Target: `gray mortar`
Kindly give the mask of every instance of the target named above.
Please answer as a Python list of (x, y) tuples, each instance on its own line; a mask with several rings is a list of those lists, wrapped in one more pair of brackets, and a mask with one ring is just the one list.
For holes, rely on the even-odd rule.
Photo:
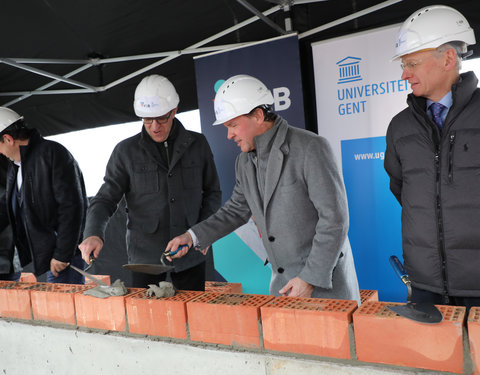
[(158, 298), (164, 298), (173, 297), (175, 294), (175, 290), (172, 283), (164, 281), (160, 281), (158, 286), (154, 284), (149, 284), (148, 287), (149, 287), (145, 294), (149, 297), (151, 297), (154, 295)]
[(128, 291), (124, 284), (121, 280), (117, 279), (111, 286), (107, 286), (99, 285), (91, 289), (85, 290), (82, 294), (92, 296), (98, 298), (107, 298), (111, 296), (120, 296), (127, 295)]

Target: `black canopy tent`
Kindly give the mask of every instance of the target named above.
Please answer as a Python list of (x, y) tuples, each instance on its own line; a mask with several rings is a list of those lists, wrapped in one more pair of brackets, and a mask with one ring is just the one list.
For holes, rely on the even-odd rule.
[[(433, 0), (392, 0), (384, 1), (362, 0), (109, 0), (96, 1), (45, 0), (17, 0), (3, 3), (0, 14), (2, 38), (0, 58), (0, 105), (6, 105), (24, 115), (29, 123), (40, 130), (43, 136), (135, 120), (132, 105), (134, 89), (142, 76), (155, 73), (167, 76), (175, 85), (180, 95), (180, 112), (197, 108), (193, 55), (266, 39), (293, 31), (299, 34), (307, 123), (310, 130), (315, 130), (315, 106), (310, 43), (312, 42), (401, 22), (416, 9), (437, 2)], [(467, 17), (480, 40), (480, 0), (449, 0), (440, 3), (455, 7)], [(474, 56), (480, 56), (480, 49), (475, 47)]]
[[(197, 108), (197, 102), (193, 56), (278, 36), (290, 32), (297, 32), (299, 36), (304, 98), (307, 128), (316, 131), (315, 95), (310, 43), (401, 22), (418, 8), (433, 4), (436, 0), (206, 0), (81, 0), (17, 0), (3, 3), (0, 15), (0, 31), (3, 36), (0, 46), (0, 105), (8, 106), (25, 116), (28, 124), (39, 129), (44, 136), (136, 120), (132, 106), (134, 89), (143, 76), (155, 73), (167, 76), (174, 84), (180, 95), (180, 112)], [(129, 285), (130, 274), (123, 271), (120, 265), (127, 262), (125, 247), (125, 208), (117, 210), (108, 227), (105, 248), (90, 273), (109, 274), (113, 280), (119, 278)], [(480, 40), (480, 0), (443, 0), (442, 4), (453, 6), (466, 16)], [(214, 275), (210, 251), (207, 268), (209, 280), (221, 280), (220, 275)], [(480, 57), (480, 49), (475, 47), (473, 56)]]

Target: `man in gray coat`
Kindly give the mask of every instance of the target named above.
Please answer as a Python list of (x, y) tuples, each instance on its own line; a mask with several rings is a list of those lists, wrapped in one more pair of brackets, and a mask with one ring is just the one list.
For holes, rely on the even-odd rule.
[(397, 40), (395, 58), (401, 58), (403, 71), (402, 79), (408, 80), (412, 90), (407, 99), (408, 107), (393, 118), (387, 132), (387, 147), (385, 159), (385, 168), (390, 177), (390, 188), (402, 206), (402, 221), (403, 255), (406, 269), (412, 281), (412, 302), (419, 303), (462, 305), (468, 308), (480, 305), (480, 233), (478, 227), (480, 220), (480, 196), (478, 192), (480, 183), (480, 91), (477, 87), (478, 81), (473, 72), (459, 74), (461, 60), (467, 51), (467, 46), (475, 43), (474, 33), (464, 16), (454, 9), (446, 6), (438, 5), (419, 9), (409, 17), (400, 29)]
[[(195, 225), (188, 231), (170, 241), (166, 249), (171, 250), (184, 243), (199, 249), (207, 249), (209, 245), (247, 222), (252, 215), (261, 235), (272, 269), (270, 293), (274, 295), (331, 298), (359, 300), (359, 291), (352, 253), (347, 235), (348, 229), (348, 211), (344, 185), (329, 145), (325, 139), (310, 132), (289, 126), (285, 120), (269, 110), (273, 100), (272, 94), (262, 82), (248, 75), (239, 75), (229, 78), (217, 91), (215, 102), (216, 125), (224, 123), (228, 131), (228, 139), (235, 141), (242, 151), (236, 162), (236, 184), (232, 195), (225, 205), (207, 220)], [(184, 247), (174, 258), (193, 252)]]
[[(186, 130), (175, 117), (179, 100), (176, 90), (167, 78), (157, 75), (152, 75), (144, 78), (136, 88), (134, 104), (135, 113), (142, 119), (144, 125), (140, 133), (119, 143), (113, 151), (107, 166), (104, 182), (96, 196), (92, 200), (87, 213), (87, 221), (84, 235), (85, 239), (80, 246), (84, 260), (89, 262), (92, 252), (94, 257), (98, 257), (103, 245), (107, 223), (115, 211), (120, 200), (125, 196), (127, 213), (127, 246), (129, 263), (152, 264), (160, 264), (163, 250), (170, 238), (184, 232), (187, 228), (208, 217), (220, 207), (221, 201), (220, 185), (212, 153), (205, 137), (201, 134)], [(178, 259), (173, 262), (174, 270), (171, 274), (172, 281), (176, 289), (187, 290), (205, 290), (205, 257), (198, 253), (193, 252), (183, 259)], [(132, 287), (146, 287), (150, 284), (156, 284), (165, 279), (165, 275), (152, 275), (132, 272)]]

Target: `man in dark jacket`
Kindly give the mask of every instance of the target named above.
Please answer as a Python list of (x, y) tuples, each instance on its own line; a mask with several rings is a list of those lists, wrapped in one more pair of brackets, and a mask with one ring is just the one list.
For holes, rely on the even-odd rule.
[(480, 204), (480, 91), (477, 87), (478, 81), (473, 72), (459, 74), (461, 60), (467, 50), (467, 46), (475, 43), (474, 34), (466, 19), (455, 9), (444, 6), (431, 6), (415, 12), (401, 27), (398, 37), (395, 58), (401, 58), (403, 71), (402, 78), (410, 83), (413, 92), (407, 98), (408, 107), (393, 118), (387, 132), (387, 147), (385, 159), (385, 168), (390, 177), (390, 188), (402, 206), (403, 255), (406, 269), (412, 281), (412, 301), (440, 304), (462, 305), (468, 307), (480, 305)]
[[(14, 264), (13, 260), (14, 256), (14, 245), (11, 225), (7, 225), (4, 229), (0, 231), (0, 280), (18, 280), (20, 276), (20, 272), (14, 269)], [(0, 201), (6, 201), (6, 174), (8, 166), (8, 160), (2, 155), (0, 158)], [(6, 208), (0, 215), (5, 215), (4, 218), (7, 219)]]
[(11, 223), (15, 243), (22, 267), (33, 261), (34, 272), (37, 276), (47, 272), (47, 282), (83, 284), (83, 277), (68, 266), (72, 264), (83, 269), (84, 264), (77, 246), (80, 242), (85, 220), (87, 202), (82, 174), (73, 156), (60, 144), (44, 139), (36, 129), (27, 128), (22, 117), (8, 108), (0, 107), (0, 152), (10, 159), (7, 175), (5, 199), (0, 202), (0, 231)]
[[(209, 216), (219, 208), (221, 201), (221, 194), (218, 176), (210, 148), (204, 136), (195, 132), (187, 131), (175, 117), (179, 100), (178, 95), (173, 85), (164, 76), (152, 75), (144, 78), (137, 87), (135, 93), (134, 107), (136, 115), (143, 119), (144, 125), (140, 133), (119, 143), (113, 151), (107, 166), (104, 182), (97, 194), (92, 200), (88, 211), (86, 228), (84, 234), (85, 239), (80, 246), (84, 258), (88, 263), (92, 252), (94, 257), (98, 257), (103, 245), (107, 223), (115, 211), (120, 200), (125, 196), (127, 208), (127, 227), (128, 263), (160, 264), (163, 251), (170, 238), (184, 232), (186, 229)], [(189, 256), (173, 261), (174, 270), (171, 274), (172, 281), (176, 289), (187, 290), (205, 290), (205, 257), (198, 252), (192, 252)], [(165, 274), (155, 275), (132, 272), (132, 287), (146, 287), (150, 284), (155, 284), (165, 279)]]

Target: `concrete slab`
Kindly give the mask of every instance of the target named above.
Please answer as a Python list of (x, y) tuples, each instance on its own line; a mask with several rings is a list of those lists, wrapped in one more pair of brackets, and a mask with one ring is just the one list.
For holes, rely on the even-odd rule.
[(213, 346), (204, 346), (193, 344), (161, 341), (145, 337), (133, 337), (118, 333), (106, 333), (57, 327), (0, 319), (0, 374), (12, 375), (37, 374), (69, 374), (73, 375), (114, 374), (158, 374), (181, 375), (185, 374), (206, 375), (285, 375), (289, 374), (316, 375), (343, 375), (420, 374), (425, 375), (431, 373), (425, 370), (386, 368), (359, 363), (358, 365), (340, 361), (334, 362), (276, 355), (268, 353), (230, 350)]

